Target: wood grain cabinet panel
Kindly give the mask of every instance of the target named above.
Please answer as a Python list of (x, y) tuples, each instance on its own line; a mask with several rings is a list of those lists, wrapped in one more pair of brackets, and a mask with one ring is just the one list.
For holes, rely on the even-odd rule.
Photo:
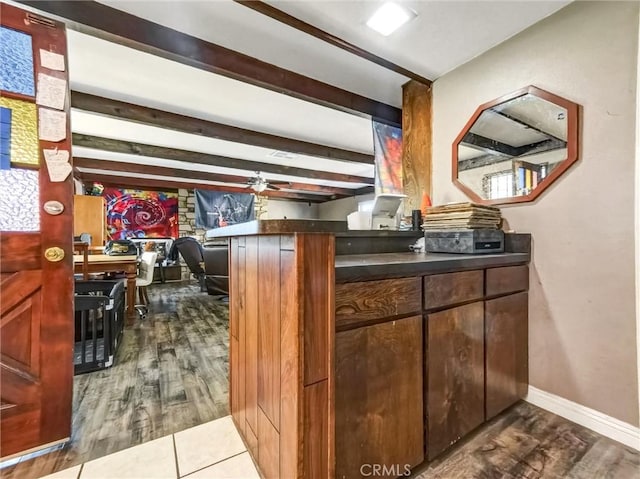
[(299, 444), (303, 441), (298, 427), (300, 411), (300, 377), (299, 364), (301, 344), (299, 338), (301, 333), (300, 328), (298, 288), (298, 279), (294, 251), (282, 250), (280, 259), (281, 267), (281, 286), (280, 290), (281, 300), (281, 340), (280, 407), (280, 450), (289, 453), (280, 455), (280, 473), (282, 477), (290, 477), (295, 478), (300, 476), (299, 457)]
[(484, 294), (484, 278), (483, 270), (470, 271), (440, 274), (432, 275), (424, 277), (424, 287), (425, 309), (429, 310), (476, 300), (482, 299)]
[[(327, 406), (328, 398), (328, 380), (324, 380), (304, 388), (304, 439), (303, 444), (304, 450), (303, 454), (304, 460), (304, 479), (327, 479), (329, 472), (329, 443), (328, 410)], [(283, 477), (295, 477), (292, 475), (283, 475)]]
[[(245, 313), (245, 334), (244, 338), (246, 345), (245, 350), (245, 370), (242, 374), (245, 378), (245, 399), (246, 421), (256, 435), (258, 428), (257, 410), (258, 406), (258, 395), (257, 391), (258, 385), (258, 297), (257, 293), (259, 281), (258, 274), (258, 262), (257, 237), (250, 237), (246, 239), (245, 268), (245, 278), (246, 286), (244, 290), (245, 294), (243, 301)], [(246, 238), (240, 238), (243, 242)]]
[(364, 464), (384, 464), (393, 471), (398, 464), (402, 469), (406, 463), (413, 467), (424, 460), (422, 336), (422, 316), (406, 318), (336, 333), (335, 422), (336, 479), (363, 477), (359, 468)]
[(259, 277), (258, 290), (258, 313), (257, 324), (258, 328), (257, 375), (257, 393), (258, 405), (274, 426), (279, 430), (280, 416), (280, 345), (281, 341), (280, 332), (280, 245), (278, 236), (260, 236), (258, 240), (258, 273)]
[(484, 421), (484, 314), (483, 301), (465, 305), (427, 315), (427, 335), (426, 348), (427, 388), (425, 392), (427, 399), (427, 454), (430, 461)]
[[(230, 396), (230, 408), (234, 422), (241, 431), (245, 430), (241, 421), (240, 412), (238, 406), (239, 387), (240, 375), (230, 375), (230, 388), (229, 392)], [(231, 337), (229, 344), (229, 356), (230, 370), (237, 371), (239, 366), (238, 361), (238, 351), (239, 347), (237, 338)]]
[(525, 396), (528, 383), (528, 293), (523, 292), (486, 301), (485, 308), (486, 385), (486, 420), (490, 419)]
[(280, 438), (278, 432), (261, 408), (258, 408), (258, 463), (263, 479), (280, 479), (280, 450), (279, 446)]
[(335, 297), (336, 313), (336, 328), (340, 329), (370, 320), (421, 312), (421, 289), (420, 278), (414, 278), (407, 278), (349, 283), (336, 285)]
[(512, 266), (496, 268), (491, 268), (486, 270), (486, 295), (491, 296), (528, 290), (529, 284), (529, 270), (527, 265), (519, 265), (517, 266)]

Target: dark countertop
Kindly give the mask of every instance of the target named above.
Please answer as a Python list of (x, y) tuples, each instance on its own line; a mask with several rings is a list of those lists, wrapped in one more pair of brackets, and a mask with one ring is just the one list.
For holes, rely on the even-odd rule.
[(257, 220), (219, 228), (208, 230), (205, 235), (206, 239), (226, 237), (245, 236), (263, 234), (313, 233), (328, 233), (347, 232), (347, 221), (312, 220), (284, 219), (270, 219), (265, 220)]
[(320, 233), (334, 233), (336, 237), (369, 237), (373, 238), (392, 237), (417, 238), (423, 235), (422, 231), (368, 230), (348, 230), (346, 221), (295, 219), (268, 219), (266, 220), (256, 220), (239, 224), (208, 230), (205, 235), (206, 239), (220, 238), (266, 234)]
[(523, 253), (475, 254), (414, 253), (413, 252), (401, 253), (364, 254), (336, 256), (335, 267), (335, 281), (339, 283), (380, 279), (469, 270), (493, 267), (528, 264), (530, 260), (530, 254)]

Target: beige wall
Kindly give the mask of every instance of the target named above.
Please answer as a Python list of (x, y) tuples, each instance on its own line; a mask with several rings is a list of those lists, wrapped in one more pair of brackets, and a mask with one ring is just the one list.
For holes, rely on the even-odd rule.
[(267, 213), (261, 218), (266, 219), (283, 219), (285, 216), (289, 219), (318, 219), (318, 204), (302, 202), (269, 199), (267, 202)]
[(531, 272), (530, 319), (530, 385), (571, 400), (638, 426), (638, 376), (637, 372), (634, 266), (634, 177), (638, 3), (577, 2), (434, 82), (433, 131), (433, 196), (436, 203), (467, 199), (451, 182), (451, 144), (478, 105), (530, 84), (567, 98), (582, 105), (581, 159), (534, 203), (502, 208), (511, 228), (533, 234), (534, 247)]

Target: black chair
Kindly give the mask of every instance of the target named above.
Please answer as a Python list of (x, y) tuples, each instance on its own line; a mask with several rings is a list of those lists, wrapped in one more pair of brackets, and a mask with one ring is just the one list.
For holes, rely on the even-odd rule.
[(228, 247), (224, 245), (209, 246), (205, 245), (203, 249), (205, 269), (205, 283), (208, 294), (213, 295), (229, 296), (228, 262)]
[(203, 250), (202, 246), (196, 239), (189, 237), (177, 238), (173, 244), (168, 257), (173, 260), (178, 260), (178, 253), (182, 256), (188, 267), (191, 272), (198, 281), (202, 292), (206, 292), (204, 263)]

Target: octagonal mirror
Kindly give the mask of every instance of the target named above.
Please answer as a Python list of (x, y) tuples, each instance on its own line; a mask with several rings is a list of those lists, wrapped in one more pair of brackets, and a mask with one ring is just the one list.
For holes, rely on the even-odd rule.
[(532, 85), (479, 106), (453, 144), (453, 182), (474, 201), (485, 204), (500, 204), (532, 201), (567, 170), (578, 158), (578, 104), (533, 86)]

